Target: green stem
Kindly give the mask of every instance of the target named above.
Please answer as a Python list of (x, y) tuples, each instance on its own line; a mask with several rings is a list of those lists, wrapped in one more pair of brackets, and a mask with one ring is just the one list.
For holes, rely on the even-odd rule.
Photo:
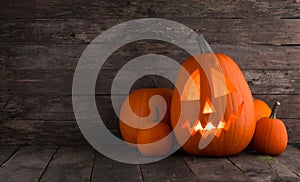
[(159, 109), (156, 105), (155, 107), (155, 111), (154, 122), (159, 122)]
[(270, 117), (270, 118), (275, 119), (276, 119), (276, 116), (279, 105), (280, 107), (280, 102), (278, 101), (276, 101), (272, 109), (272, 111)]

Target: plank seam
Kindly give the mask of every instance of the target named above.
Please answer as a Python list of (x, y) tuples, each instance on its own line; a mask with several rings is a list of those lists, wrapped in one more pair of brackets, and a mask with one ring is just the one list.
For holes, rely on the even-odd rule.
[(138, 165), (140, 172), (142, 180), (143, 181), (145, 181), (144, 176), (142, 170), (142, 166), (143, 165), (139, 164)]
[(295, 20), (296, 20), (300, 19), (300, 16), (290, 17), (286, 16), (288, 17), (281, 17), (280, 19), (286, 20), (284, 19), (292, 20), (290, 19)]
[(297, 176), (300, 177), (300, 174), (297, 174), (296, 172), (289, 170)]
[(196, 178), (198, 182), (200, 182), (200, 181), (197, 177), (196, 175), (190, 167), (186, 161), (183, 156), (180, 157), (181, 159), (190, 171), (195, 178), (195, 180)]
[(20, 148), (20, 146), (18, 146), (10, 156), (0, 165), (0, 167), (1, 169), (4, 165), (5, 167), (5, 165), (16, 153)]
[(48, 168), (48, 167), (54, 156), (57, 152), (60, 146), (57, 146), (55, 150), (49, 159), (47, 163), (40, 176), (37, 181), (37, 182), (41, 182), (40, 181)]
[(234, 161), (232, 161), (229, 157), (225, 157), (227, 158), (227, 161), (228, 159), (230, 163), (231, 163), (243, 173), (245, 174), (247, 172), (245, 171), (236, 164), (235, 165)]
[(92, 182), (94, 171), (95, 164), (97, 152), (98, 151), (94, 150), (94, 154), (92, 167), (90, 175), (90, 177), (89, 181)]
[[(300, 177), (300, 172), (299, 174), (296, 172), (290, 169), (285, 165), (283, 164), (285, 163), (283, 163), (279, 160), (276, 159), (278, 162), (279, 163), (283, 165), (284, 166), (290, 171), (298, 177)], [(287, 143), (292, 146), (293, 146), (293, 143)]]
[(300, 45), (300, 43), (293, 43), (279, 44), (264, 43), (247, 43), (250, 45), (258, 45), (265, 46), (280, 47), (299, 47)]

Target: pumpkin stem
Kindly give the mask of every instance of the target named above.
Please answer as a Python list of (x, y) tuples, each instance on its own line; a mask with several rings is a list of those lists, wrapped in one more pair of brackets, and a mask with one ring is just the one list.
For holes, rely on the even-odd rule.
[(207, 42), (202, 35), (200, 35), (197, 37), (197, 41), (200, 49), (200, 53), (213, 53), (213, 51)]
[(270, 118), (275, 119), (276, 119), (276, 116), (279, 105), (280, 107), (280, 102), (278, 101), (276, 101), (272, 109), (272, 111), (270, 117)]
[(159, 122), (159, 109), (156, 105), (155, 108), (155, 113), (154, 118), (154, 122)]

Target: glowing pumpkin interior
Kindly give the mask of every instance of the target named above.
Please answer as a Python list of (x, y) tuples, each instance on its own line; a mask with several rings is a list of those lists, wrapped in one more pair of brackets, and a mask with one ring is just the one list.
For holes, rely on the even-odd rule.
[[(228, 131), (231, 124), (237, 121), (240, 116), (243, 109), (244, 101), (239, 106), (236, 112), (232, 111), (229, 116), (227, 120), (223, 119), (216, 125), (212, 124), (216, 122), (204, 120), (199, 119), (191, 125), (188, 119), (182, 125), (182, 129), (187, 129), (192, 136), (198, 133), (204, 138), (206, 138), (210, 135), (214, 135), (218, 138), (223, 130)], [(181, 95), (181, 99), (183, 102), (196, 101), (198, 100), (200, 104), (203, 104), (200, 111), (200, 115), (208, 115), (217, 112), (210, 98), (206, 97), (204, 102), (201, 102), (201, 87), (201, 77), (200, 70), (196, 69), (188, 78), (185, 84)], [(236, 92), (236, 89), (230, 81), (229, 79), (219, 72), (215, 70), (211, 70), (212, 76), (214, 83), (226, 83), (225, 84), (214, 85), (214, 96), (222, 96)], [(204, 117), (208, 118), (208, 116)]]

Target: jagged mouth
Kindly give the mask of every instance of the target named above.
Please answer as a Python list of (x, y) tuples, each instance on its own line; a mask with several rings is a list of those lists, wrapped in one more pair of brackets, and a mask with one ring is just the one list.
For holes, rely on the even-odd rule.
[(243, 109), (244, 104), (244, 100), (239, 106), (237, 112), (232, 111), (228, 119), (227, 120), (223, 119), (215, 126), (213, 123), (214, 122), (208, 122), (205, 127), (203, 127), (200, 120), (199, 119), (191, 126), (189, 121), (187, 120), (183, 123), (182, 128), (183, 129), (187, 129), (192, 137), (198, 133), (205, 139), (206, 138), (210, 135), (214, 135), (215, 137), (219, 138), (223, 130), (228, 131), (231, 125), (231, 124), (236, 122), (240, 116)]

